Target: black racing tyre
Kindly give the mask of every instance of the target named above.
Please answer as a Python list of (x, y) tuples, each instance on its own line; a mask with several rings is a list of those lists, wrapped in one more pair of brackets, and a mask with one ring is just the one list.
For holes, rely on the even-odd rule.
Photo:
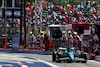
[(57, 61), (55, 62), (61, 63), (61, 60)]
[(54, 52), (52, 54), (52, 62), (55, 62), (56, 60), (56, 56)]
[(86, 63), (87, 62), (87, 58), (86, 54), (83, 55), (84, 61), (80, 61), (83, 63)]
[(72, 60), (69, 56), (69, 60), (66, 62), (71, 63), (72, 63)]

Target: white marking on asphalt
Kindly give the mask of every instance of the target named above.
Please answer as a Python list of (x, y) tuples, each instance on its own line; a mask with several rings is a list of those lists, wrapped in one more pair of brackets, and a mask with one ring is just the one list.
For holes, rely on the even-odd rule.
[(0, 62), (12, 63), (22, 63), (19, 61), (14, 61), (4, 60), (0, 60)]
[(20, 67), (27, 67), (29, 66), (23, 65)]
[(4, 66), (8, 66), (13, 67), (13, 65), (11, 64), (0, 64), (0, 67)]
[(4, 56), (15, 57), (25, 57), (23, 56), (17, 55), (5, 54), (0, 54), (0, 56)]
[(26, 63), (34, 64), (34, 62), (29, 62), (27, 61)]
[(43, 60), (37, 59), (39, 61), (46, 64), (50, 65), (52, 67), (59, 67), (55, 65), (50, 63)]

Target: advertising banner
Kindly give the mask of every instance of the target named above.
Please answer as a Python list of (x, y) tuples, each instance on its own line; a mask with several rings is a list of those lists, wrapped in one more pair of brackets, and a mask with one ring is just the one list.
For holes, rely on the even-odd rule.
[(12, 50), (15, 50), (19, 49), (19, 37), (12, 37)]
[(19, 9), (8, 9), (7, 7), (6, 11), (4, 8), (3, 10), (2, 14), (3, 12), (3, 17), (4, 19), (6, 15), (7, 18), (20, 18), (21, 16), (21, 10)]

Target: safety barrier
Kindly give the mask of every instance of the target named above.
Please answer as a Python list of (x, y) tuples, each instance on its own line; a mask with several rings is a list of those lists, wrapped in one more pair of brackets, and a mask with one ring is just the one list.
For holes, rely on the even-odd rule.
[(100, 55), (96, 56), (95, 55), (95, 60), (98, 61), (100, 61)]

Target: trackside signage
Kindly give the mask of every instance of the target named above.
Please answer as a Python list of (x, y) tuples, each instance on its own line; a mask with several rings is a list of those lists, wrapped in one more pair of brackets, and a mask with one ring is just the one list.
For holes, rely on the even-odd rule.
[(12, 50), (15, 50), (19, 49), (19, 37), (12, 37)]
[(3, 17), (4, 19), (6, 15), (7, 18), (20, 18), (21, 16), (21, 10), (19, 9), (3, 9), (3, 13), (2, 11), (3, 15)]

